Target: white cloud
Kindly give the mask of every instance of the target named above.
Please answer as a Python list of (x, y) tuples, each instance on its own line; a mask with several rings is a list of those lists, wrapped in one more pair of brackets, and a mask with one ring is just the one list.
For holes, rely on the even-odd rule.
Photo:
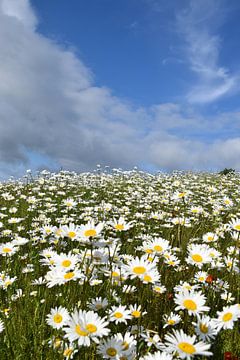
[(26, 26), (31, 28), (35, 28), (37, 24), (37, 18), (32, 10), (28, 0), (1, 0), (1, 4), (2, 10), (4, 14), (15, 18), (19, 21)]
[(191, 0), (187, 8), (181, 11), (177, 15), (177, 29), (185, 41), (185, 54), (191, 69), (197, 76), (197, 82), (190, 91), (187, 96), (188, 101), (192, 103), (207, 103), (215, 101), (225, 95), (231, 94), (239, 88), (239, 74), (232, 73), (226, 68), (219, 65), (219, 55), (222, 45), (222, 39), (216, 33), (219, 27), (225, 20), (225, 10), (223, 2), (219, 0)]

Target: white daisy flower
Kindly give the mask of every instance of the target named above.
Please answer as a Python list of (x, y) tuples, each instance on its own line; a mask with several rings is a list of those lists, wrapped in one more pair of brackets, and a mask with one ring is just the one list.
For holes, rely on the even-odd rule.
[(55, 307), (53, 310), (52, 308), (50, 314), (47, 315), (47, 319), (46, 320), (47, 324), (51, 326), (56, 329), (59, 329), (63, 327), (66, 323), (69, 318), (69, 314), (66, 308), (65, 308), (61, 306), (59, 307)]
[(177, 305), (176, 310), (187, 310), (189, 314), (190, 315), (194, 315), (199, 314), (206, 311), (209, 311), (209, 307), (205, 306), (206, 298), (201, 292), (196, 292), (192, 290), (188, 291), (188, 290), (183, 291), (185, 292), (177, 293), (175, 296), (175, 302), (178, 306)]
[(195, 335), (191, 336), (187, 335), (182, 331), (184, 330), (177, 331), (179, 330), (173, 330), (173, 334), (169, 334), (165, 335), (165, 341), (164, 345), (166, 349), (166, 351), (171, 353), (174, 354), (179, 354), (177, 355), (181, 358), (179, 359), (185, 359), (189, 360), (196, 355), (212, 356), (211, 355), (213, 354), (207, 350), (209, 350), (211, 345), (209, 344), (205, 344), (204, 342), (200, 341), (201, 342), (196, 342), (196, 337)]

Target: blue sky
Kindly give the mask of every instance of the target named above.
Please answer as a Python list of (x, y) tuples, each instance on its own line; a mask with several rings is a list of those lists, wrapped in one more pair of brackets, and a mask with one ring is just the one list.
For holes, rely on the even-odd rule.
[[(32, 3), (40, 19), (38, 29), (42, 34), (59, 42), (75, 47), (77, 54), (90, 68), (93, 72), (96, 85), (110, 87), (117, 96), (129, 99), (139, 105), (149, 106), (156, 103), (182, 101), (185, 94), (194, 82), (196, 77), (190, 66), (187, 58), (184, 53), (185, 39), (179, 32), (176, 19), (178, 14), (189, 8), (190, 1), (174, 1), (124, 0), (117, 2), (109, 0), (95, 0), (85, 1), (71, 0), (71, 2), (54, 0), (50, 1), (34, 0)], [(208, 20), (202, 24), (202, 30), (206, 25), (213, 29), (212, 34), (219, 37), (218, 65), (226, 68), (230, 71), (239, 72), (239, 64), (238, 57), (232, 54), (238, 52), (236, 48), (240, 34), (239, 17), (239, 1), (226, 2), (210, 0), (215, 8), (218, 19), (210, 18), (215, 24), (208, 24)], [(222, 102), (223, 109), (230, 109), (238, 103), (238, 96), (232, 96), (231, 100), (219, 99), (218, 104), (208, 106), (210, 111), (216, 111)], [(199, 3), (207, 3), (200, 0)]]
[(98, 163), (114, 167), (131, 168), (136, 165), (144, 169), (171, 171), (175, 169), (216, 171), (225, 167), (233, 167), (240, 170), (240, 111), (239, 101), (240, 85), (239, 44), (240, 26), (239, 22), (240, 6), (238, 1), (210, 0), (172, 0), (168, 2), (161, 0), (122, 0), (117, 2), (109, 0), (0, 0), (0, 33), (2, 48), (0, 63), (0, 73), (2, 80), (0, 87), (0, 131), (0, 176), (4, 178), (11, 175), (18, 176), (30, 167), (34, 170), (45, 167), (55, 170), (61, 168), (79, 171), (92, 170)]

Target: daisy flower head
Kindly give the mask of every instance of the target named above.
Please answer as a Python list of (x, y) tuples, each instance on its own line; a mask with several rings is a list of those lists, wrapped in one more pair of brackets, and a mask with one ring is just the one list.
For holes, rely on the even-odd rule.
[(148, 245), (154, 253), (158, 254), (158, 255), (162, 254), (170, 249), (170, 245), (169, 241), (162, 238), (156, 238), (151, 241), (148, 242)]
[(159, 333), (154, 332), (150, 330), (147, 330), (147, 331), (141, 334), (141, 336), (147, 344), (147, 345), (149, 348), (153, 346), (154, 346), (158, 349), (159, 349), (160, 343), (160, 338), (158, 334)]
[(214, 242), (218, 240), (218, 235), (212, 232), (207, 232), (209, 233), (204, 234), (202, 238), (203, 240), (203, 242), (208, 243)]
[(118, 231), (126, 231), (132, 227), (133, 225), (133, 221), (127, 223), (125, 219), (123, 218), (125, 217), (120, 217), (118, 220), (114, 218), (112, 222), (110, 222), (110, 226), (111, 224), (115, 230)]
[(63, 327), (66, 323), (69, 318), (69, 314), (66, 308), (65, 308), (61, 306), (59, 307), (55, 307), (53, 310), (52, 308), (50, 314), (47, 315), (47, 319), (46, 320), (47, 324), (51, 326), (55, 329), (59, 329)]
[(164, 326), (162, 327), (164, 328), (168, 326), (174, 326), (178, 324), (181, 320), (181, 317), (177, 314), (173, 314), (175, 313), (171, 312), (170, 315), (165, 315), (163, 318), (165, 322)]
[(83, 241), (88, 242), (89, 239), (98, 236), (103, 229), (104, 225), (102, 222), (97, 225), (94, 224), (94, 221), (90, 221), (85, 225), (81, 225), (79, 229), (80, 236)]
[(97, 297), (96, 299), (92, 299), (91, 303), (87, 306), (92, 310), (97, 311), (104, 309), (108, 306), (108, 300), (105, 298)]
[(126, 306), (125, 306), (119, 305), (121, 306), (112, 306), (110, 310), (109, 311), (109, 321), (114, 322), (117, 324), (120, 323), (124, 322), (126, 324), (128, 320), (132, 318), (131, 311), (126, 308)]
[(176, 294), (174, 299), (176, 304), (177, 304), (176, 310), (187, 310), (190, 316), (191, 315), (196, 315), (206, 311), (209, 311), (210, 308), (207, 306), (205, 306), (206, 299), (204, 295), (200, 292), (196, 292), (193, 290), (187, 291), (189, 290), (184, 291)]
[(199, 355), (210, 356), (213, 354), (207, 350), (209, 350), (211, 345), (209, 344), (205, 344), (204, 342), (200, 341), (201, 342), (196, 342), (196, 335), (190, 336), (184, 333), (182, 329), (180, 331), (176, 330), (173, 330), (173, 334), (169, 334), (165, 335), (165, 341), (164, 345), (166, 349), (166, 351), (171, 353), (175, 355), (176, 354), (181, 358), (179, 359), (184, 359), (191, 360), (195, 355)]
[(73, 223), (68, 224), (70, 225), (64, 225), (61, 227), (62, 233), (63, 236), (68, 238), (72, 240), (78, 240), (80, 235), (79, 231), (79, 227), (78, 226), (73, 224)]
[(11, 256), (15, 254), (19, 249), (19, 247), (15, 246), (13, 243), (10, 242), (0, 245), (0, 255), (1, 255), (5, 257), (6, 256)]
[(144, 315), (148, 313), (146, 312), (142, 312), (141, 309), (141, 305), (133, 304), (135, 305), (130, 305), (130, 311), (133, 318), (139, 318)]
[(201, 316), (203, 317), (198, 317), (198, 321), (197, 322), (193, 322), (193, 326), (194, 324), (196, 334), (200, 337), (201, 340), (209, 342), (215, 338), (218, 332), (216, 322), (208, 316)]
[(140, 278), (142, 281), (144, 278), (144, 276), (149, 275), (151, 274), (152, 270), (156, 270), (156, 261), (150, 262), (144, 254), (141, 258), (137, 257), (130, 260), (127, 265), (123, 265), (123, 268), (126, 273), (126, 275), (130, 276), (130, 278)]
[(70, 252), (67, 254), (61, 253), (60, 255), (56, 254), (53, 255), (52, 258), (53, 261), (55, 266), (58, 267), (62, 268), (66, 270), (74, 268), (79, 261), (79, 257), (76, 255), (71, 254), (71, 252)]
[(73, 359), (74, 355), (78, 352), (78, 350), (74, 344), (65, 344), (63, 350), (63, 358), (66, 360), (68, 360)]
[(218, 330), (223, 329), (233, 329), (234, 323), (234, 322), (238, 320), (239, 314), (239, 310), (237, 306), (233, 305), (227, 307), (226, 308), (225, 306), (221, 312), (217, 311), (218, 317), (215, 321), (217, 325)]
[(131, 332), (127, 332), (123, 335), (120, 333), (118, 333), (114, 336), (118, 339), (121, 340), (123, 349), (123, 359), (128, 358), (128, 356), (135, 354), (136, 350), (136, 343), (135, 336), (130, 333)]
[(98, 349), (98, 354), (100, 354), (103, 358), (104, 359), (110, 359), (119, 360), (123, 354), (123, 350), (122, 340), (115, 337), (111, 337), (110, 339), (104, 340), (99, 344)]
[(108, 335), (110, 331), (107, 327), (108, 323), (105, 319), (100, 317), (96, 312), (90, 311), (75, 310), (71, 315), (64, 328), (63, 329), (66, 333), (65, 337), (71, 342), (77, 340), (79, 346), (90, 346), (91, 341), (92, 339), (95, 343), (99, 343), (99, 339), (103, 337)]
[(228, 224), (231, 230), (233, 230), (237, 232), (240, 232), (240, 218), (233, 218)]
[(194, 265), (200, 268), (205, 264), (211, 262), (211, 258), (209, 252), (210, 248), (206, 245), (196, 244), (190, 244), (192, 245), (188, 246), (188, 256), (186, 260), (187, 263), (193, 265)]
[(77, 204), (76, 201), (75, 202), (72, 198), (68, 198), (63, 201), (63, 205), (67, 207), (68, 209), (72, 209)]

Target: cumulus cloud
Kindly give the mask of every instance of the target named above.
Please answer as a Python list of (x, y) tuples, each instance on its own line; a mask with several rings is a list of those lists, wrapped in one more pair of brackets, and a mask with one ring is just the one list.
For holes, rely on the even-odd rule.
[[(45, 37), (37, 31), (37, 18), (27, 0), (0, 0), (0, 41), (1, 45), (0, 66), (0, 176), (17, 175), (30, 166), (40, 167), (61, 168), (80, 171), (94, 168), (98, 163), (115, 167), (131, 168), (135, 165), (146, 164), (150, 167), (168, 170), (179, 169), (209, 169), (228, 166), (240, 168), (240, 139), (232, 135), (237, 127), (239, 114), (232, 114), (233, 120), (231, 138), (218, 137), (218, 143), (214, 140), (208, 142), (200, 135), (208, 133), (212, 128), (209, 121), (205, 120), (190, 107), (182, 106), (173, 103), (157, 104), (150, 107), (137, 107), (126, 100), (116, 97), (109, 88), (95, 86), (93, 73), (76, 55), (72, 50)], [(218, 136), (226, 126), (227, 114), (220, 119), (210, 119), (218, 125)], [(215, 133), (212, 139), (216, 139)]]
[(187, 96), (190, 103), (209, 103), (215, 101), (221, 97), (232, 93), (239, 88), (239, 74), (231, 73), (226, 67), (222, 67), (219, 63), (219, 55), (221, 48), (222, 42), (220, 37), (217, 33), (218, 28), (225, 21), (226, 13), (223, 1), (219, 0), (191, 0), (188, 6), (177, 14), (177, 29), (179, 33), (185, 41), (185, 46), (184, 48), (186, 57), (191, 69), (197, 76), (197, 82), (190, 91)]

